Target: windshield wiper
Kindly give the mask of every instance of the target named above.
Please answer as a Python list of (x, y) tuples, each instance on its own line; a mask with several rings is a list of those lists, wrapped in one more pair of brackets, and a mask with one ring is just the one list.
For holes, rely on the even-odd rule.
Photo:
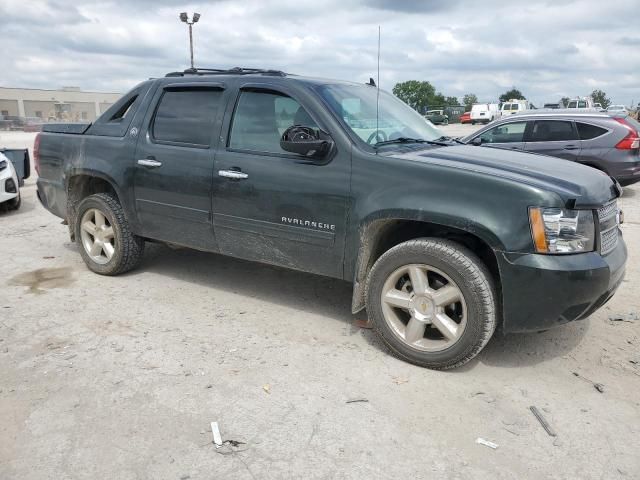
[(422, 143), (427, 143), (427, 144), (443, 146), (447, 146), (450, 144), (442, 142), (435, 141), (405, 137), (400, 137), (395, 139), (378, 142), (373, 145), (375, 149), (375, 147), (394, 144)]
[(466, 144), (463, 142), (458, 138), (450, 137), (446, 136), (442, 136), (435, 140), (440, 141), (442, 141), (455, 142), (459, 144)]

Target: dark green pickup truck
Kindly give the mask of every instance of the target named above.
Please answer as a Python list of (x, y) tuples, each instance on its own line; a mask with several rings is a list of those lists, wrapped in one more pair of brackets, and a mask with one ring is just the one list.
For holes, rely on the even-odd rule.
[(65, 219), (88, 267), (99, 274), (114, 275), (139, 266), (146, 240), (160, 241), (328, 276), (353, 283), (353, 313), (366, 307), (370, 320), (387, 345), (400, 357), (419, 365), (441, 369), (459, 366), (479, 354), (498, 326), (505, 332), (535, 331), (585, 318), (608, 301), (623, 280), (627, 251), (618, 227), (620, 186), (607, 175), (582, 165), (543, 156), (462, 145), (440, 133), (408, 106), (374, 86), (289, 75), (279, 71), (235, 68), (231, 70), (187, 70), (140, 83), (91, 125), (47, 125), (35, 144), (39, 199), (50, 212)]

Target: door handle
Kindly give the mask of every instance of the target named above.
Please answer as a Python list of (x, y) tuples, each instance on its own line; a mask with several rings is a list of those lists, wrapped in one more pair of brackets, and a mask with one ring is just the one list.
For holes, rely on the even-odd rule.
[(568, 145), (564, 147), (564, 150), (576, 150), (580, 147), (578, 147), (574, 145)]
[(160, 162), (154, 159), (146, 158), (148, 159), (139, 159), (137, 160), (137, 164), (143, 166), (151, 168), (157, 168), (161, 166), (162, 166), (162, 162)]
[(240, 180), (241, 179), (246, 179), (248, 178), (248, 174), (242, 172), (237, 170), (219, 170), (217, 174), (221, 177)]

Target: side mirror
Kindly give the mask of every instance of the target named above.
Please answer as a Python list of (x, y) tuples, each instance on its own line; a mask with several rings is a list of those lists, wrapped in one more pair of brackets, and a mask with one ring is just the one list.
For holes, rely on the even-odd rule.
[(475, 146), (479, 146), (483, 144), (481, 136), (479, 136), (472, 139), (471, 144)]
[(307, 157), (318, 158), (325, 157), (329, 152), (333, 143), (330, 137), (322, 132), (311, 128), (298, 125), (294, 125), (286, 129), (281, 138), (280, 143), (280, 147), (286, 151)]

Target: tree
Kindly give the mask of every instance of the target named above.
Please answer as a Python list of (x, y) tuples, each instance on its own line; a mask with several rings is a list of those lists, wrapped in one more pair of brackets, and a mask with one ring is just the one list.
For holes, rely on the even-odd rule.
[(471, 110), (472, 105), (478, 103), (478, 98), (475, 94), (471, 93), (467, 94), (465, 94), (463, 98), (463, 103), (465, 106), (467, 111)]
[(591, 96), (595, 104), (596, 103), (600, 103), (601, 107), (603, 108), (607, 108), (611, 103), (611, 101), (607, 96), (605, 92), (599, 89), (596, 89), (592, 91)]
[(433, 105), (433, 101), (436, 94), (435, 89), (429, 82), (425, 81), (409, 80), (395, 85), (392, 90), (394, 95), (418, 112), (423, 112), (430, 104)]
[(457, 97), (451, 96), (447, 96), (445, 99), (445, 105), (450, 106), (456, 106), (460, 104), (459, 100)]
[(519, 90), (514, 87), (512, 89), (506, 92), (499, 97), (500, 102), (502, 103), (506, 102), (511, 99), (517, 99), (526, 100), (526, 98)]
[(568, 108), (567, 107), (569, 103), (570, 99), (569, 97), (562, 97), (560, 101), (560, 102), (564, 108)]

